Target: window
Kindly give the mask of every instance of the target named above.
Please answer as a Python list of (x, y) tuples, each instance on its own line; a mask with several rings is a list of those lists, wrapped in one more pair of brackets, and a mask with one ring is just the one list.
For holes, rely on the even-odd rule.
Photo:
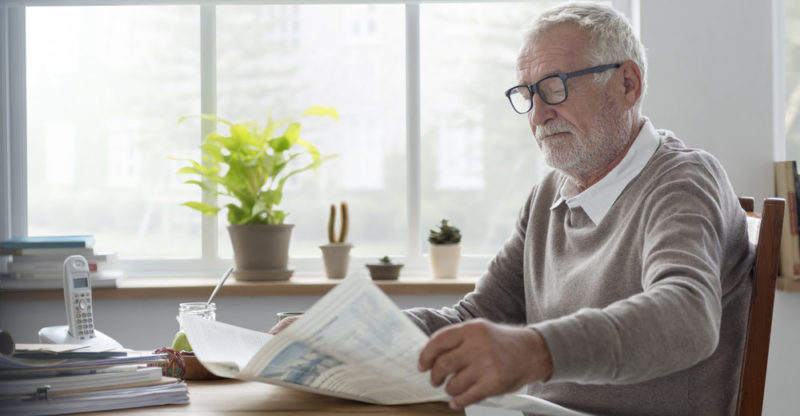
[[(394, 2), (337, 4), (322, 0), (303, 4), (277, 4), (157, 5), (27, 6), (8, 20), (24, 16), (25, 93), (21, 100), (11, 92), (11, 101), (26, 103), (26, 134), (21, 138), (27, 146), (25, 215), (11, 214), (29, 234), (95, 234), (97, 250), (116, 251), (132, 275), (150, 270), (186, 273), (230, 262), (231, 252), (224, 213), (214, 221), (178, 204), (200, 198), (199, 191), (174, 173), (183, 164), (169, 157), (198, 156), (201, 127), (197, 118), (178, 123), (179, 117), (200, 114), (203, 108), (214, 108), (222, 119), (265, 121), (269, 110), (276, 117), (296, 117), (311, 104), (333, 106), (341, 113), (339, 122), (302, 119), (304, 136), (325, 154), (339, 154), (313, 174), (298, 175), (286, 184), (283, 208), (290, 213), (287, 222), (294, 223), (290, 265), (300, 273), (322, 273), (319, 246), (325, 242), (328, 205), (344, 200), (350, 204), (354, 267), (387, 254), (405, 262), (410, 269), (425, 272), (426, 233), (444, 217), (462, 229), (465, 272), (478, 273), (507, 238), (530, 188), (546, 169), (524, 118), (510, 109), (502, 92), (516, 82), (515, 62), (524, 26), (552, 2)], [(208, 83), (203, 72), (215, 74)]]
[(793, 1), (786, 1), (784, 5), (785, 9), (785, 20), (784, 24), (785, 32), (785, 107), (786, 160), (800, 160), (800, 3)]

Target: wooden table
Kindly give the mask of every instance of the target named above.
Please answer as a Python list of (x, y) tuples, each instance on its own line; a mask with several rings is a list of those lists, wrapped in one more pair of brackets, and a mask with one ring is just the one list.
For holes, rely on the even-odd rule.
[(381, 406), (300, 391), (263, 383), (227, 379), (223, 380), (197, 380), (188, 382), (190, 401), (189, 405), (175, 405), (159, 406), (103, 412), (97, 414), (152, 414), (161, 416), (168, 415), (208, 415), (215, 414), (251, 415), (274, 414), (327, 416), (325, 415), (389, 415), (406, 416), (429, 415), (466, 415), (463, 411), (452, 411), (445, 402), (434, 402), (409, 405)]

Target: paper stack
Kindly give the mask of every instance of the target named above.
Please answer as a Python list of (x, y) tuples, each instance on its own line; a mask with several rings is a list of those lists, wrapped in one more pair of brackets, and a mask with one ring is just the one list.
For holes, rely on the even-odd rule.
[(0, 255), (11, 256), (10, 261), (7, 266), (7, 272), (0, 274), (0, 289), (17, 290), (42, 289), (62, 289), (63, 281), (62, 277), (64, 260), (71, 255), (83, 255), (89, 264), (91, 284), (93, 288), (116, 287), (119, 281), (123, 276), (122, 272), (114, 269), (117, 259), (116, 252), (94, 252), (94, 237), (90, 235), (71, 235), (67, 236), (35, 236), (16, 238), (0, 242)]
[(84, 345), (32, 344), (17, 344), (16, 352), (10, 357), (0, 355), (0, 415), (16, 415), (31, 414), (42, 415), (75, 413), (170, 404), (184, 404), (189, 402), (186, 384), (178, 379), (162, 376), (160, 367), (147, 367), (165, 360), (165, 356), (158, 354), (138, 354), (121, 351), (106, 350)]

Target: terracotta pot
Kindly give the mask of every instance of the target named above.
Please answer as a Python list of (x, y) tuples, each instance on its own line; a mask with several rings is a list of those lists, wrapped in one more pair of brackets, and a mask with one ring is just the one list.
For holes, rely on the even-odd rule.
[(247, 225), (229, 225), (228, 230), (233, 247), (235, 268), (233, 274), (236, 279), (249, 281), (256, 280), (288, 280), (291, 276), (293, 271), (288, 269), (289, 247), (293, 224), (266, 225), (258, 224), (249, 224)]
[(351, 243), (330, 243), (320, 246), (322, 253), (327, 277), (330, 279), (341, 279), (346, 277), (348, 271), (350, 255), (350, 251), (353, 246)]
[(456, 278), (458, 274), (458, 270), (461, 254), (460, 243), (454, 244), (431, 244), (430, 249), (430, 261), (434, 277), (438, 279)]

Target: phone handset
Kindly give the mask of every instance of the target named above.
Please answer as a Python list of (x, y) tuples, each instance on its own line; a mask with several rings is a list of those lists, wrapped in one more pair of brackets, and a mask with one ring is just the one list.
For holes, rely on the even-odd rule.
[(69, 335), (81, 340), (89, 339), (95, 337), (92, 307), (91, 287), (89, 279), (89, 270), (88, 263), (84, 257), (77, 255), (66, 258), (64, 263), (63, 280), (65, 301)]
[(105, 334), (94, 329), (92, 298), (90, 277), (88, 263), (84, 257), (79, 255), (74, 255), (67, 258), (64, 263), (63, 274), (63, 287), (68, 325), (53, 326), (40, 329), (39, 338), (41, 343), (68, 344), (80, 344), (101, 345), (107, 347), (122, 348), (121, 344)]

